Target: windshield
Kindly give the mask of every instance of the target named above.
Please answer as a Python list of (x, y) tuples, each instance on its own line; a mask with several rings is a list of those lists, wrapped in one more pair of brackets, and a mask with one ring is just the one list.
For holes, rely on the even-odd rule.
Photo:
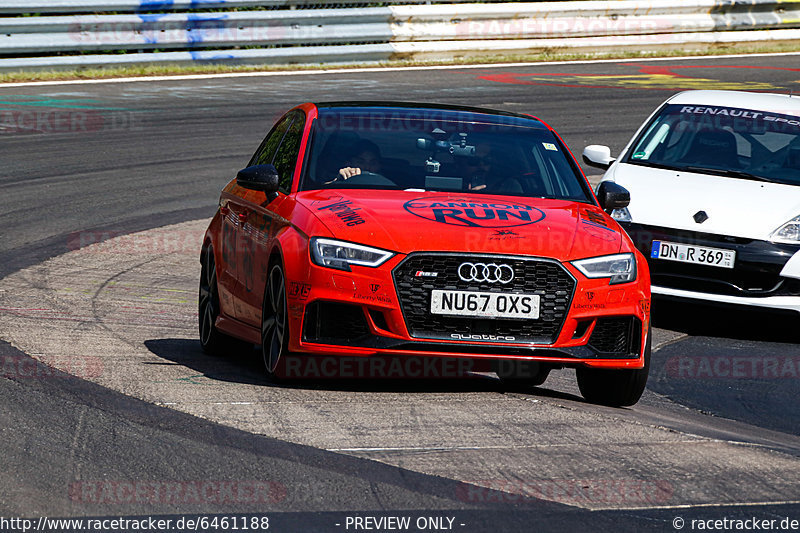
[(627, 163), (671, 169), (700, 172), (796, 185), (800, 184), (800, 117), (776, 113), (726, 107), (679, 105), (666, 105), (644, 131), (630, 152)]
[(345, 188), (463, 192), (592, 201), (578, 169), (554, 134), (538, 121), (510, 116), (493, 115), (451, 110), (400, 108), (333, 108), (322, 108), (314, 125), (310, 153), (301, 190)]

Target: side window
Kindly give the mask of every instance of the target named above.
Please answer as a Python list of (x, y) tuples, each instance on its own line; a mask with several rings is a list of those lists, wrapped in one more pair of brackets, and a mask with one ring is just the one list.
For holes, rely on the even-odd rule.
[(248, 166), (267, 164), (271, 164), (278, 146), (283, 138), (295, 114), (288, 114), (279, 121), (273, 128), (264, 140), (259, 148), (251, 160)]
[(292, 180), (299, 153), (305, 122), (305, 116), (300, 110), (293, 115), (294, 120), (288, 128), (282, 142), (279, 147), (272, 163), (276, 168), (280, 177), (280, 191), (287, 194), (291, 191)]

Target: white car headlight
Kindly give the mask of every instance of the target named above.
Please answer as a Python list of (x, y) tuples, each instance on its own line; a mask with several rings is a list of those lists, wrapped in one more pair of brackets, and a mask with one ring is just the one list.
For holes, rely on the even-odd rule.
[(630, 282), (636, 280), (636, 262), (633, 253), (625, 253), (579, 260), (571, 262), (579, 271), (589, 278), (609, 278), (609, 283), (614, 284)]
[(376, 267), (382, 264), (395, 255), (393, 252), (348, 242), (324, 238), (311, 238), (310, 243), (311, 256), (314, 263), (321, 266), (350, 271), (350, 265), (357, 265), (369, 267)]
[(632, 220), (631, 216), (627, 207), (619, 209), (615, 209), (612, 211), (610, 216), (614, 219), (619, 222), (629, 222)]
[(800, 215), (790, 220), (782, 225), (770, 234), (770, 241), (775, 242), (794, 244), (800, 244)]

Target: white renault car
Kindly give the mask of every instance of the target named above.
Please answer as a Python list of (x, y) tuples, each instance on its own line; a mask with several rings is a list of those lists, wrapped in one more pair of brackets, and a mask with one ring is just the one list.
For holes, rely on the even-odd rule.
[(630, 206), (611, 213), (623, 226), (649, 261), (653, 294), (687, 299), (800, 311), (800, 131), (800, 96), (726, 91), (689, 91), (672, 96), (647, 119), (617, 160), (606, 146), (592, 145), (583, 150), (584, 162), (607, 170), (602, 182), (614, 182), (630, 191)]

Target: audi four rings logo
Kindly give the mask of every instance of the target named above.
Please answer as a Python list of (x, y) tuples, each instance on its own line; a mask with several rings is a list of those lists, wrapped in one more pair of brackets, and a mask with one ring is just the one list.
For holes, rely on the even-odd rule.
[(465, 262), (460, 265), (458, 269), (459, 278), (463, 281), (487, 282), (492, 283), (498, 282), (504, 284), (510, 283), (514, 278), (514, 272), (512, 267), (506, 264), (500, 264), (488, 263), (490, 264)]

